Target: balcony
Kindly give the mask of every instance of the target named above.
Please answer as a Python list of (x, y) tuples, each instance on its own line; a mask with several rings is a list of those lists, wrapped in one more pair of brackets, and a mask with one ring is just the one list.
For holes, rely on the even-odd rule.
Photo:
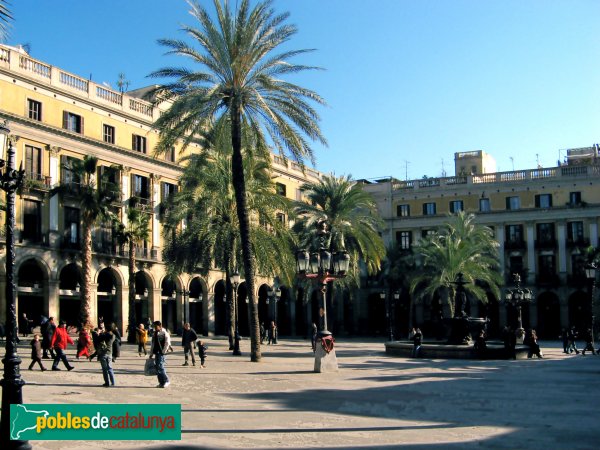
[(538, 286), (557, 287), (560, 285), (560, 279), (556, 273), (546, 272), (541, 272), (536, 277), (536, 282)]
[(576, 288), (585, 288), (587, 287), (589, 282), (587, 278), (584, 273), (573, 273), (575, 274), (571, 274), (567, 275), (567, 283), (569, 287)]
[(569, 238), (566, 243), (567, 247), (571, 248), (578, 247), (583, 247), (585, 248), (590, 246), (590, 242), (589, 238), (577, 238), (573, 239)]
[(63, 250), (71, 250), (80, 251), (81, 249), (81, 243), (77, 239), (74, 243), (72, 237), (70, 236), (63, 236), (60, 242), (60, 248)]
[(23, 190), (25, 191), (36, 190), (45, 192), (50, 190), (51, 186), (51, 177), (47, 176), (37, 173), (26, 173), (23, 184)]
[(131, 196), (129, 202), (130, 202), (130, 206), (141, 210), (147, 212), (151, 213), (154, 207), (154, 203), (152, 199), (147, 197), (139, 196)]
[(504, 246), (505, 250), (524, 250), (526, 247), (526, 243), (524, 240), (520, 239), (515, 239), (511, 240), (507, 240), (504, 242)]
[(557, 242), (555, 238), (546, 238), (544, 239), (539, 239), (535, 240), (535, 248), (539, 250), (553, 250), (557, 248)]

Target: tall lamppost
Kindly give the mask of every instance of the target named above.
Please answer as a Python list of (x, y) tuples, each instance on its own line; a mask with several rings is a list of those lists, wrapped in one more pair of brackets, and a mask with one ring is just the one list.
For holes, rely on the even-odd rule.
[[(400, 297), (400, 293), (396, 290), (388, 300), (387, 306), (388, 310), (387, 313), (388, 317), (389, 333), (389, 342), (394, 341), (395, 316), (395, 307)], [(384, 298), (386, 294), (382, 292), (380, 295)]]
[(20, 440), (10, 440), (10, 404), (23, 404), (22, 395), (22, 386), (26, 383), (21, 378), (19, 365), (21, 361), (17, 353), (17, 342), (16, 287), (14, 277), (15, 248), (14, 243), (15, 215), (15, 192), (22, 185), (25, 172), (21, 168), (16, 171), (15, 151), (9, 136), (10, 131), (5, 123), (0, 125), (0, 169), (5, 168), (0, 173), (0, 186), (6, 193), (6, 287), (5, 291), (6, 323), (6, 353), (2, 361), (4, 366), (3, 378), (0, 382), (2, 386), (2, 411), (0, 421), (0, 441), (2, 448), (11, 449), (32, 449), (28, 441)]
[(589, 323), (589, 327), (592, 332), (592, 337), (594, 334), (594, 301), (596, 282), (596, 275), (598, 268), (594, 263), (586, 264), (585, 270), (587, 279), (591, 281), (590, 310)]
[(314, 279), (321, 286), (322, 310), (323, 318), (322, 329), (319, 331), (321, 336), (332, 335), (328, 330), (327, 317), (327, 303), (326, 299), (327, 287), (327, 283), (345, 277), (349, 267), (350, 257), (346, 251), (339, 251), (332, 254), (325, 248), (325, 244), (328, 234), (326, 222), (320, 221), (317, 225), (320, 244), (320, 248), (316, 252), (310, 253), (306, 250), (300, 250), (296, 251), (297, 275), (300, 278)]
[(183, 324), (187, 323), (189, 320), (189, 300), (190, 292), (188, 289), (184, 288), (178, 292), (183, 296)]
[[(267, 302), (270, 303), (270, 307), (274, 310), (273, 316), (273, 320), (277, 326), (278, 303), (281, 297), (281, 289), (277, 287), (276, 289), (269, 289), (268, 294), (268, 298)], [(277, 345), (277, 333), (273, 337), (273, 343)]]
[(512, 289), (507, 289), (505, 295), (505, 299), (506, 303), (510, 303), (517, 308), (518, 316), (518, 329), (521, 330), (523, 329), (522, 324), (522, 305), (527, 304), (532, 301), (533, 297), (533, 291), (527, 288), (521, 288), (521, 276), (516, 272), (513, 276), (513, 281), (516, 286)]
[(232, 285), (233, 295), (234, 321), (234, 344), (233, 355), (239, 356), (242, 355), (240, 348), (240, 340), (238, 324), (238, 317), (237, 292), (240, 282), (240, 275), (237, 270), (230, 276), (230, 281)]

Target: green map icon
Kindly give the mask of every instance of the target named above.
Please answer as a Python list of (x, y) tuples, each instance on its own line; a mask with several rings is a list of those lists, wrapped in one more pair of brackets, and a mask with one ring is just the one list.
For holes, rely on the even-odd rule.
[(11, 440), (16, 440), (21, 439), (21, 434), (29, 430), (35, 429), (37, 426), (37, 418), (41, 416), (46, 418), (49, 414), (49, 412), (44, 410), (29, 410), (26, 406), (19, 404), (15, 405), (11, 405), (11, 413), (10, 436)]

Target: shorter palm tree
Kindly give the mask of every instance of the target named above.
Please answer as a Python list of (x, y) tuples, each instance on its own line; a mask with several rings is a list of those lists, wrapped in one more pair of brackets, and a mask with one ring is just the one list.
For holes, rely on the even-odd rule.
[(475, 224), (475, 216), (461, 212), (451, 217), (438, 233), (422, 240), (416, 248), (415, 252), (421, 263), (420, 267), (416, 275), (411, 279), (411, 293), (415, 296), (415, 300), (426, 298), (432, 298), (436, 295), (446, 298), (450, 307), (451, 315), (454, 316), (454, 306), (452, 301), (455, 297), (456, 291), (455, 282), (460, 273), (467, 283), (464, 287), (465, 291), (474, 298), (484, 303), (488, 301), (488, 291), (496, 298), (500, 298), (500, 291), (499, 287), (503, 281), (499, 271), (498, 244), (490, 228)]
[(61, 184), (50, 191), (51, 196), (58, 194), (64, 197), (69, 195), (73, 200), (73, 202), (80, 205), (80, 215), (82, 231), (81, 253), (82, 257), (82, 275), (80, 321), (81, 326), (91, 327), (91, 294), (90, 290), (92, 258), (92, 230), (94, 226), (102, 222), (116, 220), (111, 207), (120, 196), (118, 186), (111, 181), (110, 171), (101, 172), (98, 179), (97, 171), (98, 165), (98, 158), (91, 156), (86, 156), (82, 159), (68, 159), (64, 167), (69, 178), (61, 180)]
[(129, 292), (128, 301), (129, 305), (128, 324), (128, 342), (132, 343), (135, 342), (136, 325), (138, 321), (135, 309), (135, 278), (136, 250), (138, 245), (147, 239), (150, 233), (150, 228), (149, 215), (133, 205), (130, 205), (126, 211), (127, 220), (125, 225), (119, 221), (115, 222), (115, 232), (117, 240), (121, 245), (128, 245), (128, 288)]

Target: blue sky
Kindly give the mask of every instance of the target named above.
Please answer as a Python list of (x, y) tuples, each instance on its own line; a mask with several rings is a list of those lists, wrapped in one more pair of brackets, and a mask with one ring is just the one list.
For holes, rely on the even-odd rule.
[[(595, 0), (505, 0), (499, 1), (451, 0), (275, 0), (274, 6), (278, 12), (289, 11), (299, 31), (291, 47), (313, 48), (317, 51), (296, 61), (325, 68), (291, 79), (317, 91), (329, 104), (320, 110), (323, 130), (330, 147), (315, 146), (318, 170), (362, 178), (386, 176), (417, 178), (453, 173), (453, 158), (456, 151), (484, 150), (494, 156), (499, 170), (534, 168), (538, 162), (545, 167), (555, 166), (564, 149), (585, 146), (600, 142), (600, 40), (598, 36), (600, 2)], [(160, 67), (180, 64), (182, 60), (163, 56), (164, 49), (156, 44), (157, 38), (185, 38), (179, 30), (181, 24), (195, 25), (185, 0), (14, 0), (11, 5), (15, 21), (6, 44), (30, 44), (31, 56), (97, 82), (108, 82), (115, 88), (119, 73), (125, 73), (132, 90), (156, 82), (145, 77)]]

